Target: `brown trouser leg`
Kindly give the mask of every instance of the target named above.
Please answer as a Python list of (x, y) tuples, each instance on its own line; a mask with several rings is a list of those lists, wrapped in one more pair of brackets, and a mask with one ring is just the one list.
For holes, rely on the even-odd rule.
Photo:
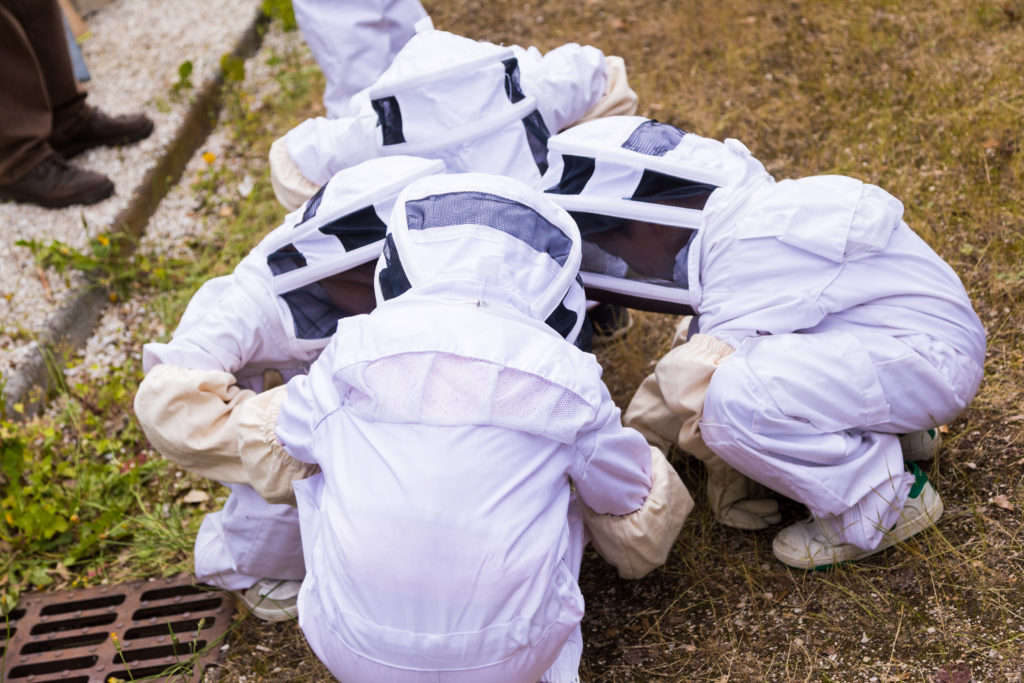
[(64, 139), (82, 122), (87, 111), (84, 91), (74, 78), (73, 68), (67, 46), (62, 14), (56, 0), (0, 0), (0, 184), (17, 180), (51, 152), (47, 140), (51, 138)]

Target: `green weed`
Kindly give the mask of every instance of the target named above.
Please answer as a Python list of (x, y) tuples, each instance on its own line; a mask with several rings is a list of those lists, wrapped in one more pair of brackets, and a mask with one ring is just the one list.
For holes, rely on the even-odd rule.
[(172, 85), (172, 95), (180, 95), (183, 91), (193, 89), (193, 84), (190, 78), (193, 71), (193, 64), (191, 60), (185, 60), (179, 66), (177, 70), (178, 78), (176, 82)]
[(52, 240), (48, 243), (33, 239), (20, 239), (14, 244), (30, 249), (37, 264), (44, 268), (49, 268), (66, 277), (75, 271), (86, 275), (93, 285), (110, 290), (112, 301), (126, 298), (133, 292), (148, 287), (166, 291), (179, 284), (172, 273), (181, 263), (157, 253), (143, 254), (127, 248), (131, 238), (123, 233), (112, 234), (101, 233), (89, 238), (85, 250), (80, 250), (59, 240)]
[(284, 31), (294, 31), (298, 26), (295, 17), (291, 0), (262, 0), (261, 7), (263, 14), (272, 19), (279, 21)]

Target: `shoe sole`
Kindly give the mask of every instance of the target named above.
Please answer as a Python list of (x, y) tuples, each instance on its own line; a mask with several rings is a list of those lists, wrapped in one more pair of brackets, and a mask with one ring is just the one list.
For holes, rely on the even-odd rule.
[(268, 607), (260, 605), (250, 608), (250, 614), (262, 621), (273, 623), (297, 619), (297, 610), (291, 610), (279, 608), (275, 606)]
[(259, 600), (255, 602), (245, 597), (242, 593), (238, 592), (236, 595), (237, 599), (248, 611), (253, 616), (265, 622), (277, 622), (289, 620), (293, 620), (297, 618), (297, 605), (291, 601), (289, 606), (283, 607), (278, 603), (268, 597), (263, 597)]
[(857, 561), (876, 554), (916, 535), (937, 523), (944, 511), (944, 503), (935, 489), (930, 484), (921, 492), (921, 496), (931, 498), (931, 502), (925, 500), (926, 506), (922, 514), (910, 519), (901, 519), (894, 527), (883, 536), (882, 544), (871, 550), (858, 549), (854, 552), (830, 563), (814, 564), (808, 554), (797, 557), (789, 556), (785, 548), (781, 548), (777, 542), (773, 542), (773, 554), (779, 561), (788, 566), (804, 570), (819, 571)]

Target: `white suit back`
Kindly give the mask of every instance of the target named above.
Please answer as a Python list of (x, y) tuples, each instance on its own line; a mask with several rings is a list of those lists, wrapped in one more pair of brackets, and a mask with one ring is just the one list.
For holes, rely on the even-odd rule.
[(299, 603), (300, 623), (315, 651), (340, 679), (360, 680), (350, 662), (371, 661), (393, 673), (393, 680), (418, 680), (416, 672), (474, 670), (474, 681), (535, 681), (558, 660), (545, 680), (568, 681), (575, 676), (581, 650), (577, 628), (584, 606), (575, 578), (582, 544), (582, 526), (571, 521), (569, 476), (579, 483), (581, 495), (598, 510), (622, 514), (639, 508), (649, 488), (649, 449), (638, 433), (623, 431), (594, 358), (568, 343), (578, 335), (586, 304), (576, 274), (580, 257), (578, 232), (568, 215), (535, 191), (506, 178), (467, 173), (429, 178), (410, 186), (397, 201), (376, 280), (379, 305), (370, 315), (346, 318), (308, 375), (291, 383), (278, 420), (277, 436), (292, 457), (321, 464), (322, 474), (296, 484), (308, 572)]

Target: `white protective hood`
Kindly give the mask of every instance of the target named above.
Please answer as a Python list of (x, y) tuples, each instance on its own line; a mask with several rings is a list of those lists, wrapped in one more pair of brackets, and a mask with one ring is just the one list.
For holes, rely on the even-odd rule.
[(546, 141), (550, 133), (538, 110), (536, 98), (523, 94), (517, 57), (511, 48), (473, 40), (443, 31), (427, 30), (415, 35), (368, 92), (372, 108), (377, 115), (377, 139), (381, 155), (402, 154), (443, 158), (451, 169), (498, 173), (524, 178), (534, 174), (538, 180), (546, 166)]
[(398, 193), (417, 178), (446, 172), (442, 161), (409, 157), (389, 157), (371, 160), (339, 172), (299, 209), (288, 216), (284, 225), (267, 235), (235, 272), (243, 279), (248, 271), (263, 282), (268, 281), (277, 313), (282, 319), (284, 329), (292, 331), (298, 343), (310, 343), (322, 347), (333, 333), (340, 318), (371, 311), (375, 302), (371, 295), (372, 269), (353, 270), (376, 261), (380, 255), (389, 218)]
[(569, 215), (541, 193), (517, 181), (493, 175), (473, 173), (429, 177), (411, 184), (397, 199), (388, 229), (388, 234), (374, 281), (378, 304), (409, 293), (440, 302), (468, 302), (497, 309), (511, 308), (536, 320), (545, 322), (572, 343), (576, 343), (584, 320), (585, 298), (577, 275), (581, 257), (579, 232)]
[(549, 168), (541, 184), (551, 199), (570, 212), (577, 223), (584, 241), (581, 274), (589, 298), (657, 312), (693, 314), (689, 288), (690, 271), (696, 260), (689, 250), (696, 232), (703, 226), (703, 209), (712, 193), (734, 192), (737, 203), (747, 196), (747, 190), (771, 180), (764, 168), (738, 140), (714, 141), (644, 117), (620, 117), (597, 118), (549, 138)]
[(409, 155), (441, 159), (451, 172), (482, 172), (513, 177), (532, 185), (538, 184), (547, 165), (546, 142), (550, 134), (579, 119), (601, 99), (607, 81), (604, 55), (594, 47), (566, 44), (542, 56), (535, 48), (505, 47), (429, 28), (414, 35), (373, 85), (352, 98), (356, 115), (334, 119), (315, 118), (304, 122), (286, 134), (287, 153), (304, 177), (319, 182), (338, 170), (376, 156)]

